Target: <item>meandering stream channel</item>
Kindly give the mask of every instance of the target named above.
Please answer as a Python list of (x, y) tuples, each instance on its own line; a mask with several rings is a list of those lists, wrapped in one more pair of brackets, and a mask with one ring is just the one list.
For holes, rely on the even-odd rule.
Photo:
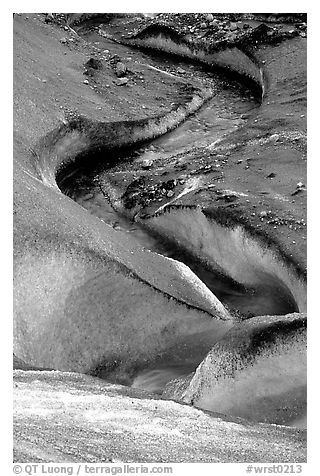
[[(109, 173), (120, 173), (127, 164), (143, 164), (149, 161), (154, 165), (164, 157), (176, 156), (196, 147), (213, 147), (215, 142), (238, 127), (244, 125), (247, 119), (259, 108), (260, 102), (245, 86), (219, 75), (201, 66), (181, 61), (178, 66), (188, 74), (197, 74), (214, 92), (212, 99), (208, 100), (196, 113), (190, 116), (175, 130), (139, 147), (124, 153), (106, 155), (103, 162), (81, 164), (77, 163), (67, 168), (56, 177), (60, 190), (90, 212), (122, 233), (130, 233), (131, 237), (146, 249), (183, 262), (194, 272), (232, 313), (244, 318), (252, 316), (284, 314), (298, 310), (295, 302), (282, 294), (275, 291), (276, 287), (267, 285), (253, 289), (245, 288), (234, 281), (218, 274), (172, 243), (147, 230), (142, 224), (115, 210), (100, 188), (101, 177)], [(168, 362), (162, 362), (155, 366), (141, 372), (135, 379), (132, 385), (160, 393), (168, 381), (179, 376), (186, 375), (193, 371), (200, 362), (190, 359), (190, 361), (172, 365)], [(169, 56), (151, 56), (153, 68), (158, 60), (158, 68), (163, 70), (164, 66), (174, 71), (177, 66), (177, 61)]]

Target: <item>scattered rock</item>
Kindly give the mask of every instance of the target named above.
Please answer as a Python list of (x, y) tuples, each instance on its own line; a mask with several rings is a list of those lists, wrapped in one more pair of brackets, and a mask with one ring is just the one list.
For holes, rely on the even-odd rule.
[(147, 169), (151, 168), (151, 167), (153, 163), (151, 159), (144, 159), (141, 164), (141, 167), (145, 169)]
[(83, 83), (88, 85), (89, 83), (89, 81), (88, 80), (84, 80)]
[(211, 13), (206, 16), (206, 21), (211, 22), (214, 20), (214, 17)]
[(60, 39), (60, 42), (63, 44), (67, 44), (68, 43), (68, 39), (64, 37)]
[(169, 190), (166, 195), (169, 199), (170, 198), (174, 196), (175, 192), (173, 190)]
[(217, 22), (214, 21), (210, 23), (210, 27), (211, 31), (217, 31), (219, 30), (219, 26)]
[(98, 33), (99, 35), (105, 38), (112, 38), (112, 35), (111, 35), (107, 33), (104, 30), (100, 29), (99, 28)]
[(121, 62), (117, 62), (115, 66), (115, 72), (116, 76), (120, 78), (124, 76), (125, 76), (126, 72), (127, 72), (127, 68), (125, 64)]
[(117, 62), (121, 62), (121, 58), (118, 56), (120, 55), (114, 54), (110, 57), (110, 64), (112, 65), (116, 65)]
[(276, 174), (272, 172), (271, 173), (267, 175), (267, 178), (273, 179), (272, 178), (276, 177)]
[(296, 190), (290, 195), (292, 196), (296, 195), (306, 190), (306, 186), (302, 182), (298, 182), (296, 188)]
[(219, 196), (215, 199), (218, 201), (224, 200), (226, 203), (230, 203), (235, 201), (239, 199), (240, 198), (236, 195), (232, 193), (231, 193), (218, 190), (215, 193)]
[(257, 41), (258, 42), (263, 40), (270, 35), (267, 34), (273, 34), (273, 33), (272, 29), (268, 26), (266, 24), (262, 23), (251, 32), (249, 36), (253, 41)]
[(45, 23), (52, 23), (54, 21), (54, 17), (52, 13), (47, 13), (45, 19)]
[(238, 25), (235, 23), (230, 23), (229, 30), (232, 31), (236, 31), (238, 29)]
[(236, 32), (232, 33), (232, 32), (228, 33), (227, 33), (226, 37), (229, 42), (233, 42), (233, 41), (237, 40), (237, 36)]
[(120, 86), (125, 85), (127, 84), (129, 80), (127, 79), (129, 78), (119, 78), (117, 82), (116, 81), (116, 85)]
[(101, 60), (93, 57), (91, 57), (85, 64), (86, 67), (89, 68), (96, 70), (100, 70), (103, 68), (103, 64)]
[(177, 181), (175, 180), (169, 180), (164, 184), (166, 188), (167, 189), (171, 190), (177, 185)]
[(275, 142), (279, 141), (280, 137), (280, 135), (278, 134), (274, 134), (272, 135), (271, 135), (269, 139), (271, 140), (269, 141), (273, 141)]

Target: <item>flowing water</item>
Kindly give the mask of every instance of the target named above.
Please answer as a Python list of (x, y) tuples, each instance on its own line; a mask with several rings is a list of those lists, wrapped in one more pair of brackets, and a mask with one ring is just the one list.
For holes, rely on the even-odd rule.
[[(225, 304), (243, 314), (251, 315), (262, 313), (279, 312), (270, 305), (271, 300), (267, 299), (267, 308), (257, 305), (251, 294), (235, 288), (233, 283), (214, 275), (210, 269), (206, 269), (204, 265), (169, 243), (145, 230), (142, 225), (136, 222), (114, 210), (103, 194), (99, 186), (100, 176), (108, 172), (112, 172), (117, 169), (116, 159), (107, 157), (108, 162), (114, 162), (113, 166), (103, 164), (84, 166), (68, 172), (58, 182), (60, 189), (67, 195), (96, 216), (122, 233), (130, 233), (132, 238), (140, 243), (144, 247), (152, 251), (183, 262), (189, 266)], [(121, 165), (124, 161), (129, 164), (133, 161), (137, 164), (146, 159), (151, 159), (155, 163), (166, 157), (182, 153), (195, 147), (209, 146), (244, 123), (246, 117), (259, 107), (259, 103), (247, 88), (237, 83), (231, 83), (221, 76), (200, 68), (196, 65), (183, 64), (183, 69), (200, 77), (214, 90), (215, 96), (203, 105), (199, 111), (192, 115), (173, 131), (164, 135), (141, 147), (128, 152), (127, 156), (119, 158)], [(164, 62), (168, 69), (173, 68), (172, 60), (161, 58), (161, 67)], [(152, 56), (153, 65), (156, 61)]]
[[(215, 74), (200, 66), (181, 62), (183, 69), (189, 74), (196, 75), (198, 79), (202, 78), (206, 86), (212, 88), (214, 92), (214, 97), (208, 101), (195, 113), (174, 130), (137, 149), (130, 151), (127, 156), (120, 156), (118, 162), (133, 162), (139, 163), (146, 159), (151, 159), (155, 161), (166, 156), (176, 155), (196, 147), (209, 146), (233, 130), (245, 123), (247, 117), (259, 107), (259, 103), (247, 88), (237, 83), (231, 83), (221, 76)], [(110, 205), (102, 193), (99, 186), (99, 177), (107, 171), (113, 172), (117, 160), (112, 156), (113, 166), (102, 164), (84, 166), (70, 171), (57, 180), (60, 188), (65, 194), (107, 223), (124, 232), (129, 232), (147, 247), (153, 247), (153, 239), (129, 219), (118, 214)], [(170, 70), (178, 65), (169, 57), (161, 58), (150, 56), (149, 63), (156, 64), (163, 69)], [(106, 157), (107, 162), (110, 163), (110, 158)], [(144, 54), (144, 61), (148, 58)]]
[[(189, 266), (209, 288), (230, 310), (243, 316), (285, 314), (296, 310), (274, 293), (274, 288), (259, 290), (245, 290), (229, 280), (216, 275), (202, 263), (189, 256), (182, 250), (145, 230), (142, 225), (115, 211), (102, 193), (99, 184), (99, 179), (102, 174), (113, 171), (116, 165), (113, 157), (111, 162), (115, 165), (98, 164), (94, 166), (84, 166), (70, 171), (58, 180), (58, 185), (63, 192), (96, 216), (122, 233), (128, 233), (145, 248), (163, 255), (180, 260)], [(215, 95), (196, 113), (191, 116), (175, 130), (137, 149), (131, 151), (124, 157), (119, 155), (119, 162), (137, 163), (151, 158), (152, 162), (184, 152), (195, 147), (208, 147), (236, 128), (244, 124), (249, 115), (253, 114), (259, 103), (245, 87), (237, 83), (231, 83), (196, 65), (181, 63), (185, 72), (202, 76), (207, 85), (214, 89)], [(132, 386), (146, 389), (159, 394), (170, 380), (187, 375), (194, 371), (199, 363), (192, 361), (172, 364), (161, 362), (140, 372), (133, 381)], [(172, 59), (164, 57), (157, 67), (168, 70), (177, 66)], [(150, 57), (150, 64), (157, 65), (155, 57)], [(149, 58), (144, 54), (145, 61)]]
[[(294, 307), (275, 292), (274, 288), (266, 286), (262, 289), (244, 289), (233, 282), (216, 274), (209, 268), (171, 243), (158, 236), (153, 235), (140, 224), (114, 210), (101, 191), (99, 184), (101, 175), (115, 170), (118, 165), (110, 166), (100, 164), (94, 167), (90, 166), (79, 168), (64, 176), (58, 184), (62, 191), (93, 214), (116, 229), (121, 233), (130, 233), (132, 239), (137, 241), (145, 248), (163, 255), (183, 262), (189, 266), (209, 288), (231, 311), (247, 317), (255, 315), (282, 314), (295, 311)], [(155, 163), (162, 158), (181, 153), (194, 147), (209, 146), (245, 122), (244, 115), (252, 114), (259, 105), (257, 101), (245, 87), (235, 83), (231, 83), (220, 77), (201, 69), (196, 74), (201, 75), (208, 81), (208, 76), (216, 95), (199, 110), (173, 131), (168, 133), (138, 149), (132, 150), (127, 156), (119, 158), (119, 162), (125, 162), (129, 164), (133, 161), (137, 164), (146, 159), (151, 159)], [(193, 64), (188, 66), (196, 68)]]

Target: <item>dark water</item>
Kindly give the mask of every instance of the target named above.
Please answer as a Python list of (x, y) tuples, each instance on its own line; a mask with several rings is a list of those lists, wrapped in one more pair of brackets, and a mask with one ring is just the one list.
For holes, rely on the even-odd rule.
[[(120, 214), (114, 210), (102, 193), (99, 186), (100, 175), (112, 172), (113, 168), (100, 164), (93, 166), (79, 168), (70, 172), (68, 176), (61, 178), (58, 184), (62, 191), (91, 213), (116, 229), (120, 233), (129, 233), (134, 240), (147, 249), (186, 263), (230, 311), (247, 317), (253, 315), (282, 315), (296, 310), (291, 303), (283, 299), (283, 295), (275, 287), (266, 285), (261, 289), (244, 289), (227, 279), (216, 275), (202, 263), (189, 256), (182, 250), (145, 230), (141, 225)], [(121, 161), (135, 161), (136, 165), (150, 158), (154, 164), (166, 157), (185, 152), (195, 147), (214, 147), (214, 143), (245, 123), (246, 119), (258, 109), (259, 103), (245, 87), (237, 83), (231, 83), (221, 76), (217, 76), (197, 64), (182, 63), (178, 64), (185, 70), (186, 75), (190, 74), (204, 82), (206, 87), (214, 88), (215, 96), (196, 113), (191, 116), (175, 130), (136, 150), (129, 152), (128, 156), (121, 157)], [(161, 394), (166, 384), (173, 379), (190, 375), (200, 363), (190, 357), (183, 362), (175, 363), (165, 360), (140, 371), (133, 381), (132, 386)], [(142, 62), (166, 71), (175, 73), (177, 59), (171, 59), (167, 56), (157, 56), (141, 54)], [(305, 409), (302, 409), (299, 417), (285, 424), (306, 429), (306, 418)]]
[[(58, 183), (61, 190), (90, 212), (122, 233), (130, 233), (131, 237), (147, 249), (183, 262), (188, 265), (230, 311), (243, 316), (285, 314), (296, 310), (292, 303), (286, 301), (281, 293), (271, 285), (266, 285), (259, 289), (244, 289), (227, 279), (215, 274), (206, 266), (171, 243), (166, 242), (162, 237), (156, 236), (145, 230), (142, 225), (115, 211), (102, 193), (99, 186), (100, 176), (113, 171), (114, 167), (101, 164), (95, 166), (91, 165), (73, 170)], [(162, 136), (137, 150), (129, 151), (129, 155), (118, 159), (120, 161), (134, 161), (136, 165), (146, 159), (151, 159), (155, 165), (163, 158), (182, 153), (195, 147), (209, 147), (224, 136), (245, 123), (245, 117), (253, 113), (259, 106), (253, 95), (241, 84), (228, 82), (221, 75), (217, 76), (198, 66), (183, 63), (183, 69), (191, 74), (196, 74), (212, 87), (216, 95), (202, 107), (199, 111), (191, 116), (175, 130)], [(158, 66), (169, 69), (177, 66), (172, 59), (165, 57)], [(153, 65), (161, 59), (152, 57)]]
[[(190, 117), (175, 130), (155, 140), (151, 143), (134, 152), (130, 160), (138, 163), (146, 158), (156, 162), (166, 156), (188, 150), (196, 146), (208, 146), (244, 122), (240, 117), (242, 113), (247, 112), (256, 106), (255, 100), (247, 96), (243, 99), (241, 95), (242, 88), (238, 86), (229, 89), (222, 85), (220, 79), (215, 79), (220, 90), (215, 97), (203, 106), (200, 111)], [(106, 167), (100, 164), (93, 168), (86, 167), (75, 170), (58, 182), (60, 189), (74, 200), (93, 214), (122, 233), (130, 233), (132, 239), (137, 241), (144, 247), (150, 250), (184, 262), (216, 293), (218, 298), (223, 296), (227, 302), (227, 297), (230, 290), (230, 298), (234, 295), (234, 291), (227, 282), (222, 283), (220, 278), (214, 276), (211, 272), (176, 248), (159, 237), (153, 236), (139, 224), (114, 210), (102, 193), (99, 184), (99, 176), (106, 173)], [(122, 160), (128, 160), (125, 156)], [(113, 168), (109, 167), (111, 173)]]
[[(164, 241), (161, 237), (152, 235), (139, 224), (120, 214), (114, 210), (102, 193), (99, 186), (99, 177), (109, 171), (112, 172), (113, 168), (99, 164), (94, 166), (78, 168), (60, 179), (58, 183), (61, 190), (90, 212), (121, 233), (129, 233), (134, 240), (147, 249), (186, 263), (230, 311), (243, 316), (284, 314), (294, 311), (291, 306), (275, 288), (266, 286), (262, 289), (244, 289), (227, 279), (216, 275), (202, 263), (196, 260), (174, 245)], [(180, 64), (188, 72), (203, 78), (215, 91), (215, 96), (196, 113), (191, 116), (175, 130), (130, 153), (127, 157), (122, 157), (121, 160), (134, 160), (136, 164), (150, 158), (154, 164), (166, 157), (185, 152), (195, 147), (208, 147), (236, 128), (244, 124), (248, 116), (254, 113), (259, 104), (246, 88), (236, 83), (230, 84), (223, 78), (200, 68), (196, 65)], [(135, 378), (131, 386), (161, 394), (166, 384), (173, 379), (186, 376), (193, 372), (200, 363), (192, 358), (180, 363), (162, 362), (141, 371)], [(144, 61), (149, 60), (152, 65), (168, 71), (176, 65), (170, 58), (158, 58), (144, 56)], [(304, 428), (306, 424), (306, 416), (302, 416), (287, 425)]]
[[(99, 176), (109, 171), (112, 172), (113, 168), (99, 164), (94, 166), (86, 166), (70, 172), (57, 182), (61, 190), (90, 212), (122, 233), (130, 233), (131, 237), (147, 249), (178, 260), (188, 265), (220, 300), (232, 311), (244, 315), (282, 314), (286, 310), (281, 300), (276, 298), (272, 289), (268, 292), (265, 287), (261, 293), (257, 290), (245, 290), (238, 287), (231, 281), (216, 275), (202, 263), (196, 260), (172, 244), (164, 241), (161, 237), (150, 234), (139, 224), (120, 214), (114, 210), (102, 193), (99, 186)], [(200, 78), (215, 91), (215, 96), (199, 110), (173, 131), (130, 153), (129, 157), (122, 157), (120, 161), (133, 160), (138, 164), (147, 158), (156, 163), (165, 157), (182, 153), (195, 147), (208, 147), (236, 128), (244, 124), (246, 119), (259, 105), (253, 95), (240, 84), (227, 82), (224, 78), (193, 65), (182, 63), (183, 69), (187, 72)], [(186, 375), (195, 369), (199, 362), (187, 362), (176, 365), (161, 364), (156, 368), (147, 370), (138, 376), (133, 386), (142, 386), (153, 391), (160, 391), (169, 380), (182, 375)], [(144, 56), (144, 62), (148, 60), (155, 66), (168, 71), (176, 66), (172, 59), (148, 57)]]

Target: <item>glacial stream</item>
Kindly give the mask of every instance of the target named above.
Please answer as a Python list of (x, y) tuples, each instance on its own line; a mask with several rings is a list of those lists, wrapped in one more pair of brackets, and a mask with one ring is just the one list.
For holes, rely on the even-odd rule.
[[(146, 230), (142, 225), (115, 211), (103, 194), (99, 185), (101, 175), (115, 170), (117, 166), (114, 156), (109, 158), (106, 154), (105, 163), (75, 167), (57, 178), (58, 185), (62, 192), (109, 225), (113, 226), (120, 233), (130, 233), (131, 237), (146, 249), (182, 261), (191, 268), (218, 298), (232, 313), (245, 317), (264, 315), (280, 315), (296, 311), (294, 304), (284, 300), (274, 292), (274, 288), (265, 288), (260, 292), (256, 289), (244, 289), (233, 282), (216, 274), (182, 250)], [(146, 160), (151, 160), (154, 164), (163, 157), (182, 153), (196, 146), (210, 146), (227, 134), (244, 124), (246, 120), (259, 106), (259, 102), (247, 88), (235, 82), (230, 82), (223, 78), (196, 65), (180, 63), (185, 71), (193, 72), (197, 70), (197, 75), (202, 74), (207, 83), (208, 78), (215, 93), (214, 97), (205, 103), (198, 112), (187, 118), (181, 125), (171, 132), (137, 149), (132, 150), (125, 156), (119, 154), (118, 162), (122, 164), (135, 162), (141, 164)], [(192, 360), (172, 365), (165, 361), (141, 371), (133, 381), (132, 386), (146, 389), (159, 394), (170, 380), (189, 374), (194, 371), (199, 363)], [(159, 65), (159, 69), (165, 63), (173, 68), (177, 66), (175, 61), (166, 56)], [(112, 163), (116, 165), (105, 165)]]
[[(80, 167), (75, 166), (58, 177), (57, 182), (62, 192), (74, 200), (88, 211), (116, 229), (121, 233), (130, 233), (131, 237), (146, 249), (183, 262), (188, 265), (223, 303), (235, 311), (248, 316), (274, 313), (279, 314), (283, 313), (282, 303), (277, 303), (267, 297), (254, 295), (248, 291), (235, 287), (234, 283), (215, 275), (201, 263), (172, 244), (146, 230), (141, 223), (136, 222), (115, 210), (103, 194), (99, 185), (100, 177), (107, 172), (111, 173), (118, 170), (117, 161), (123, 169), (124, 164), (141, 164), (145, 161), (151, 160), (155, 164), (162, 158), (181, 154), (195, 147), (209, 146), (244, 123), (248, 115), (252, 114), (259, 105), (258, 101), (247, 88), (235, 82), (231, 83), (221, 76), (187, 63), (181, 63), (185, 72), (189, 68), (192, 72), (196, 71), (198, 76), (202, 75), (206, 82), (210, 81), (215, 93), (214, 97), (208, 101), (194, 114), (190, 116), (174, 130), (137, 149), (130, 151), (125, 155), (121, 154), (118, 158), (107, 154), (105, 158), (106, 163), (84, 165)], [(168, 64), (176, 67), (172, 59), (161, 59)], [(257, 299), (262, 303), (257, 305)]]

